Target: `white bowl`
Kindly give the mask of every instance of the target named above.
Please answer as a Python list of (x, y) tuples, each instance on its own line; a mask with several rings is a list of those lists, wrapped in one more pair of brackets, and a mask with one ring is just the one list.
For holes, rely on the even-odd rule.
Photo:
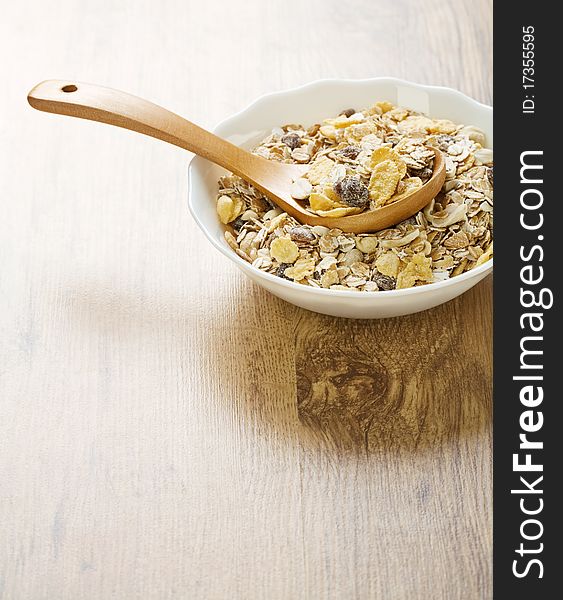
[[(242, 147), (251, 148), (267, 135), (273, 127), (292, 122), (308, 125), (335, 114), (350, 106), (360, 109), (381, 100), (420, 111), (437, 118), (447, 118), (456, 122), (480, 127), (486, 134), (488, 147), (493, 145), (492, 109), (453, 89), (421, 85), (393, 78), (377, 78), (365, 80), (320, 80), (298, 88), (262, 96), (246, 109), (221, 122), (213, 131), (219, 135)], [(194, 157), (189, 164), (189, 206), (194, 219), (212, 244), (256, 283), (282, 299), (309, 310), (335, 316), (353, 318), (381, 318), (398, 316), (422, 311), (448, 301), (468, 290), (492, 271), (492, 259), (470, 271), (445, 281), (407, 289), (376, 292), (362, 292), (322, 289), (294, 283), (254, 268), (233, 252), (224, 240), (224, 228), (214, 211), (219, 177), (226, 171), (200, 157)]]

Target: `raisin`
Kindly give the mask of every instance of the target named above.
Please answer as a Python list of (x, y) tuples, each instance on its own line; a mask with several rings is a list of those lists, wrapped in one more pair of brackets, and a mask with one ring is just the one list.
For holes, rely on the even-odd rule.
[(314, 243), (317, 237), (309, 230), (304, 227), (294, 227), (289, 230), (290, 236), (293, 242), (307, 244)]
[(297, 133), (291, 132), (287, 133), (281, 137), (281, 141), (287, 146), (293, 150), (301, 145), (301, 137)]
[(369, 191), (367, 186), (360, 181), (359, 177), (351, 176), (346, 176), (337, 183), (334, 187), (335, 192), (339, 195), (343, 202), (350, 206), (357, 207), (363, 207), (369, 204)]
[(290, 263), (281, 263), (278, 268), (276, 272), (276, 275), (281, 278), (288, 279), (290, 279), (284, 275), (284, 274), (287, 269), (293, 265)]
[(344, 157), (349, 159), (354, 160), (356, 159), (360, 152), (360, 147), (350, 145), (345, 147), (338, 151), (338, 155), (339, 154)]
[(230, 224), (238, 233), (242, 228), (242, 227), (248, 222), (243, 220), (239, 217), (232, 222)]
[(344, 110), (338, 115), (340, 116), (344, 116), (348, 118), (352, 115), (356, 113), (356, 110), (352, 108), (349, 108)]
[(432, 176), (433, 170), (429, 167), (424, 167), (420, 169), (409, 168), (409, 175), (413, 177), (419, 177), (423, 182), (427, 180)]
[(270, 199), (266, 197), (262, 197), (261, 200), (265, 203), (266, 207), (264, 212), (266, 212), (269, 210), (276, 209), (278, 208)]
[(386, 291), (395, 289), (396, 285), (396, 280), (392, 277), (384, 275), (378, 272), (373, 275), (372, 279), (377, 285), (380, 290)]
[(493, 167), (488, 167), (487, 170), (487, 175), (489, 182), (492, 185), (490, 186), (494, 186), (493, 181)]

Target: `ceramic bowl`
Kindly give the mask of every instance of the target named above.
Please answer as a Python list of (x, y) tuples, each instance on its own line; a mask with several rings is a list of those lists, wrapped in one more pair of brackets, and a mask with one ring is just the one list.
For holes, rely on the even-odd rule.
[[(268, 134), (273, 127), (292, 122), (308, 125), (340, 112), (344, 108), (350, 106), (361, 108), (382, 100), (423, 112), (433, 117), (450, 119), (454, 122), (475, 125), (485, 132), (488, 146), (493, 147), (493, 126), (492, 107), (484, 105), (453, 89), (422, 85), (393, 78), (376, 78), (365, 80), (321, 80), (297, 88), (262, 96), (247, 108), (223, 121), (215, 127), (214, 132), (240, 146), (250, 149)], [(316, 288), (295, 283), (264, 272), (254, 268), (233, 252), (224, 240), (224, 227), (220, 222), (215, 211), (215, 202), (218, 189), (218, 179), (226, 171), (199, 157), (194, 157), (189, 164), (189, 208), (196, 222), (212, 245), (256, 283), (284, 300), (309, 310), (335, 316), (351, 318), (383, 318), (404, 315), (429, 309), (459, 296), (492, 272), (493, 260), (449, 280), (412, 288), (378, 292), (359, 292)]]

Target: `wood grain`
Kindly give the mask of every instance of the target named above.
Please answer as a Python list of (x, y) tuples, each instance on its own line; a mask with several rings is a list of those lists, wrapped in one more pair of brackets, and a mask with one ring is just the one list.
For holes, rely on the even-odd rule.
[(417, 315), (375, 322), (342, 320), (302, 311), (259, 290), (208, 245), (186, 212), (186, 154), (162, 143), (94, 124), (39, 114), (27, 106), (25, 94), (39, 80), (62, 76), (124, 89), (152, 100), (208, 128), (261, 94), (320, 78), (389, 75), (458, 88), (484, 102), (492, 102), (491, 1), (378, 0), (184, 1), (26, 0), (5, 6), (0, 26), (4, 81), (0, 127), (0, 172), (2, 212), (0, 239), (0, 600), (155, 599), (491, 599), (491, 280), (487, 280), (451, 303)]

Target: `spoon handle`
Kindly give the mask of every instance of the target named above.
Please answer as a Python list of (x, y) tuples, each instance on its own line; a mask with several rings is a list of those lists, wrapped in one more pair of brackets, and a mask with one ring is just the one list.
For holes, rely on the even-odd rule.
[(265, 167), (265, 160), (246, 151), (167, 110), (141, 98), (110, 88), (90, 84), (59, 80), (47, 80), (35, 86), (28, 94), (28, 103), (37, 110), (102, 122), (144, 134), (183, 148), (215, 163), (253, 183), (259, 183), (260, 173)]

